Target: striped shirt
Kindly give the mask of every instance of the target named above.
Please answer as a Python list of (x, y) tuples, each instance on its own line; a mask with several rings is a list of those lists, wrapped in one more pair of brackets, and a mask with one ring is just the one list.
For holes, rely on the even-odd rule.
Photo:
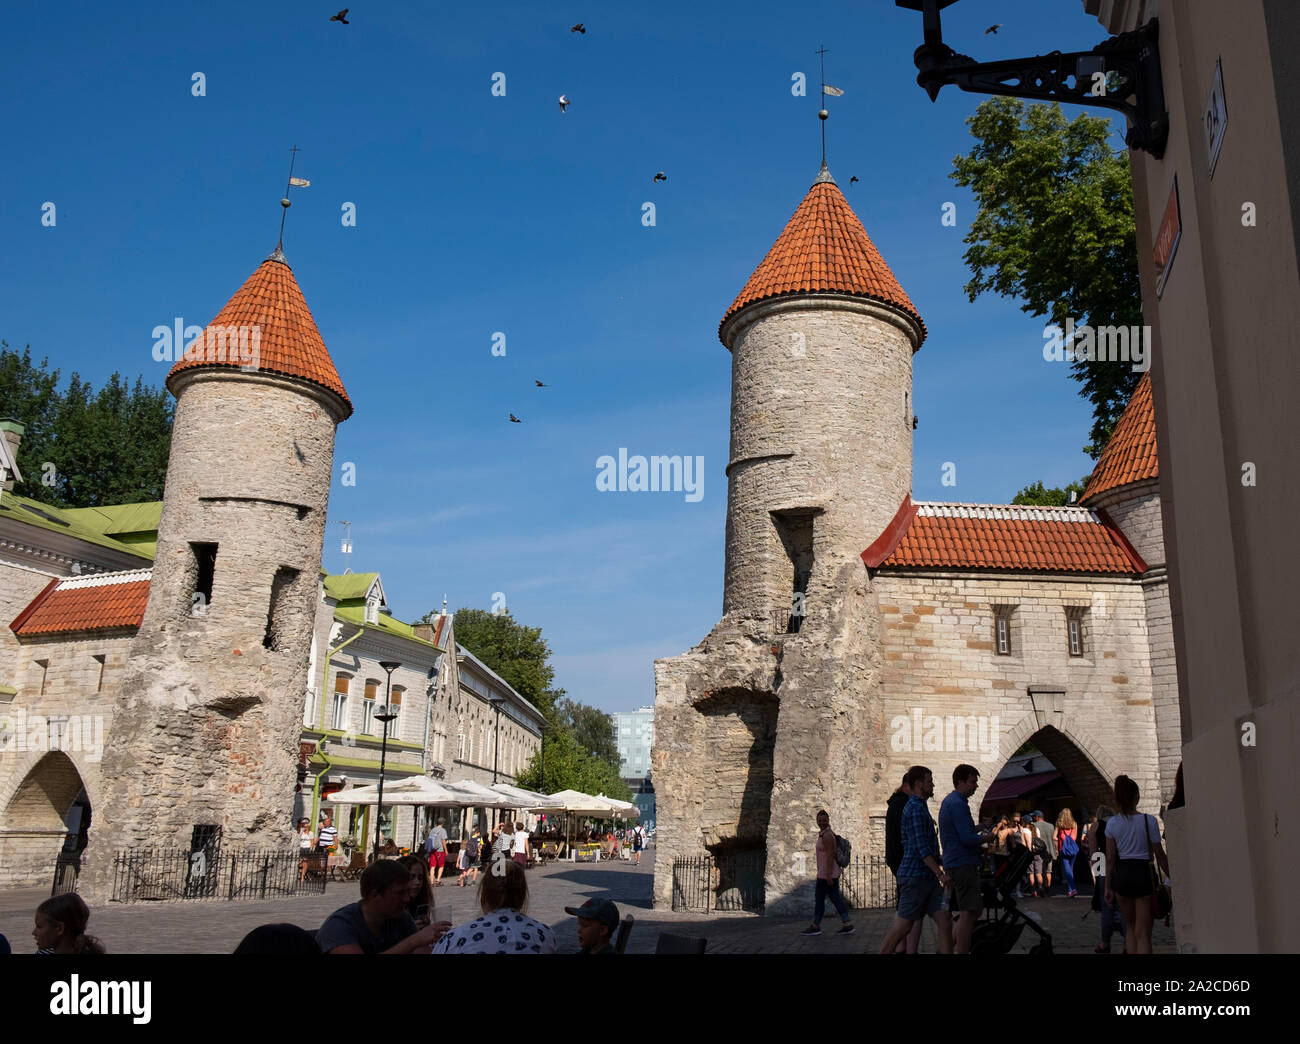
[(324, 848), (332, 848), (336, 842), (338, 830), (332, 826), (325, 826), (320, 829), (318, 837), (318, 846)]

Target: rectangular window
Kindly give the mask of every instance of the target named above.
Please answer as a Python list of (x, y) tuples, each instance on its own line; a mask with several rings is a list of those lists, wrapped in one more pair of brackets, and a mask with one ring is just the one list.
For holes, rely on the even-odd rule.
[(336, 676), (332, 708), (331, 729), (338, 731), (346, 731), (347, 725), (347, 703), (351, 676), (340, 674)]
[(212, 599), (216, 559), (218, 548), (216, 543), (192, 543), (190, 545), (194, 558), (193, 567), (194, 583), (191, 596), (190, 615), (196, 617), (205, 616)]
[(281, 631), (285, 625), (285, 617), (291, 601), (291, 596), (300, 573), (297, 569), (282, 566), (277, 570), (273, 579), (266, 628), (263, 641), (264, 647), (275, 652), (281, 650), (282, 635)]
[(1010, 655), (1010, 620), (1004, 616), (998, 616), (996, 620), (996, 649), (998, 655)]
[(363, 697), (361, 733), (365, 735), (375, 735), (375, 730), (374, 714), (376, 695), (379, 683), (373, 680), (366, 680)]
[(389, 735), (396, 738), (401, 718), (401, 711), (404, 689), (400, 687), (393, 687), (389, 698), (389, 712), (396, 715), (389, 724)]
[(1067, 643), (1069, 655), (1073, 657), (1083, 657), (1086, 652), (1086, 643), (1084, 627), (1087, 611), (1086, 607), (1066, 607), (1067, 623)]
[(463, 733), (458, 733), (458, 760), (464, 761), (466, 752), (466, 735)]

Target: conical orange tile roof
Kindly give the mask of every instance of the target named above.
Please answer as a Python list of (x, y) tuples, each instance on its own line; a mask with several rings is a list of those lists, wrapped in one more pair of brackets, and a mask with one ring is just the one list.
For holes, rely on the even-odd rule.
[[(265, 260), (230, 299), (205, 330), (204, 340), (198, 341), (177, 361), (168, 375), (168, 381), (183, 371), (199, 368), (249, 368), (308, 381), (335, 394), (346, 407), (343, 419), (352, 414), (352, 405), (284, 254), (278, 249)], [(250, 331), (237, 350), (233, 338), (225, 352), (223, 343), (208, 334), (217, 327)], [(255, 342), (251, 331), (255, 328), (259, 335)]]
[(1149, 371), (1139, 381), (1087, 483), (1079, 503), (1084, 503), (1118, 487), (1158, 476), (1157, 440)]
[(870, 239), (863, 226), (824, 166), (818, 177), (776, 241), (724, 315), (719, 332), (730, 318), (751, 303), (782, 295), (813, 292), (832, 292), (864, 297), (895, 306), (913, 318), (920, 327), (920, 338), (925, 339), (925, 323)]

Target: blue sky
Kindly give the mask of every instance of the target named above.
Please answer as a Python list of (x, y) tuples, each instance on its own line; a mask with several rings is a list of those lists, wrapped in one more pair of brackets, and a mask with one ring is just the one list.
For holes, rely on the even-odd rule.
[[(424, 4), (354, 4), (346, 27), (327, 20), (338, 4), (236, 3), (9, 6), (0, 47), (5, 160), (0, 169), (0, 337), (98, 385), (114, 370), (161, 385), (167, 366), (151, 358), (156, 324), (206, 324), (275, 245), (290, 144), (301, 146), (295, 173), (313, 184), (295, 192), (284, 248), (357, 411), (339, 430), (324, 565), (342, 571), (340, 519), (352, 522), (353, 569), (381, 571), (394, 614), (410, 621), (440, 603), (488, 608), (499, 591), (516, 619), (542, 628), (569, 696), (613, 711), (653, 701), (652, 659), (686, 651), (721, 614), (730, 358), (715, 336), (719, 319), (805, 194), (819, 166), (818, 98), (791, 95), (794, 72), (817, 84), (817, 47), (826, 44), (826, 79), (847, 93), (829, 101), (828, 161), (851, 205), (928, 324), (929, 338), (915, 359), (915, 499), (1005, 502), (1035, 478), (1057, 486), (1087, 473), (1088, 410), (1062, 364), (1042, 361), (1042, 324), (1005, 299), (966, 300), (962, 237), (974, 212), (969, 195), (948, 179), (952, 159), (972, 145), (964, 122), (982, 98), (946, 87), (934, 106), (913, 80), (922, 19), (890, 2), (658, 4), (637, 11), (500, 3), (464, 11)], [(1091, 47), (1106, 35), (1076, 0), (967, 0), (944, 13), (945, 38), (959, 50), (987, 59)], [(596, 460), (619, 451), (704, 457), (704, 495), (598, 492)], [(940, 226), (943, 202), (957, 203), (958, 228)], [(957, 464), (957, 486), (940, 486), (942, 462)], [(56, 203), (57, 226), (41, 226), (43, 202)], [(344, 202), (356, 204), (356, 227), (340, 222)], [(492, 356), (493, 333), (506, 334), (506, 356)], [(192, 95), (193, 72), (206, 75), (206, 96)], [(341, 485), (343, 463), (355, 464), (356, 486)], [(641, 224), (645, 201), (656, 204), (656, 225)], [(505, 97), (490, 93), (495, 72), (505, 73)]]

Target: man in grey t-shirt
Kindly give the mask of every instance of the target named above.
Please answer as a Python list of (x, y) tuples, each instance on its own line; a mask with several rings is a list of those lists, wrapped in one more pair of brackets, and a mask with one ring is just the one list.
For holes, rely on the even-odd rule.
[(434, 885), (440, 885), (446, 862), (448, 834), (445, 829), (445, 819), (439, 818), (426, 839), (425, 848)]
[(361, 876), (361, 901), (336, 910), (317, 931), (316, 940), (324, 954), (425, 953), (451, 926), (449, 922), (439, 922), (420, 930), (405, 909), (410, 873), (396, 861), (380, 860), (366, 869)]

